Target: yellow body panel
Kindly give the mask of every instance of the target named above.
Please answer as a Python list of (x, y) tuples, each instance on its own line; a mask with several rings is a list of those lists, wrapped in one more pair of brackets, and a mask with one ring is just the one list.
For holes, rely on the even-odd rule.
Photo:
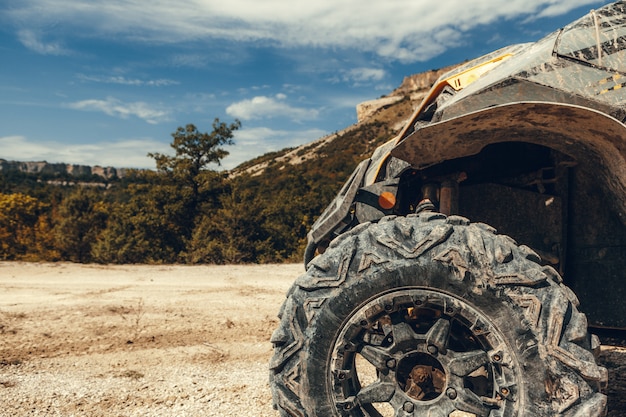
[[(407, 130), (411, 128), (418, 116), (433, 102), (446, 86), (449, 86), (456, 91), (460, 91), (477, 80), (484, 74), (500, 64), (507, 59), (514, 55), (509, 52), (469, 68), (461, 72), (439, 80), (431, 89), (409, 120), (410, 120), (398, 135), (380, 147), (388, 146), (390, 142), (399, 143), (405, 138)], [(389, 149), (384, 156), (380, 159), (375, 175), (368, 175), (365, 183), (370, 184), (374, 182), (385, 162), (391, 153)]]

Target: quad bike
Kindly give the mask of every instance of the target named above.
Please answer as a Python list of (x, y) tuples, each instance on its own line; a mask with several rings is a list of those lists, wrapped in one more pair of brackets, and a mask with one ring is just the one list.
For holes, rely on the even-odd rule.
[(376, 150), (370, 159), (362, 162), (310, 231), (305, 255), (306, 273), (295, 281), (279, 313), (280, 323), (271, 339), (275, 350), (270, 365), (270, 381), (274, 404), (281, 416), (380, 416), (481, 417), (546, 416), (590, 417), (606, 415), (607, 370), (594, 361), (600, 342), (587, 328), (626, 328), (626, 287), (623, 283), (626, 260), (626, 4), (622, 1), (601, 8), (535, 43), (510, 46), (460, 66), (438, 79), (400, 134)]

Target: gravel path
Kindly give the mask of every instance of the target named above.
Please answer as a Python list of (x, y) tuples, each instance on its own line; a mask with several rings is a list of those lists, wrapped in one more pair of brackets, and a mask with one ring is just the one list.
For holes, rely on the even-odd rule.
[[(47, 416), (79, 417), (173, 416), (276, 417), (269, 392), (267, 363), (271, 354), (270, 336), (277, 323), (276, 315), (287, 290), (302, 271), (302, 265), (202, 266), (101, 266), (66, 264), (0, 263), (0, 417)], [(604, 346), (600, 360), (609, 370), (609, 417), (626, 416), (626, 348)]]
[(302, 265), (222, 266), (117, 266), (109, 267), (59, 264), (0, 263), (0, 417), (43, 416), (246, 416), (257, 417), (276, 416), (269, 393), (267, 364), (271, 353), (269, 338), (277, 323), (276, 315), (288, 288), (302, 270)]

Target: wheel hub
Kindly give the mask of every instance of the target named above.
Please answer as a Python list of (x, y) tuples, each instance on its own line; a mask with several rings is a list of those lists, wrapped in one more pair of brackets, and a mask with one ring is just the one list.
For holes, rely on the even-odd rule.
[(334, 347), (330, 376), (337, 408), (342, 415), (382, 417), (399, 415), (408, 416), (430, 415), (451, 416), (491, 416), (495, 409), (497, 415), (506, 415), (505, 410), (509, 407), (517, 408), (515, 395), (501, 396), (502, 392), (513, 392), (519, 379), (516, 369), (503, 359), (508, 353), (497, 350), (506, 345), (498, 330), (477, 310), (458, 298), (426, 288), (400, 289), (382, 295), (357, 309), (344, 325)]
[(446, 376), (443, 367), (439, 361), (431, 355), (419, 352), (413, 352), (406, 355), (399, 363), (396, 374), (396, 378), (401, 388), (410, 398), (420, 401), (429, 401), (438, 397), (444, 392), (447, 382)]

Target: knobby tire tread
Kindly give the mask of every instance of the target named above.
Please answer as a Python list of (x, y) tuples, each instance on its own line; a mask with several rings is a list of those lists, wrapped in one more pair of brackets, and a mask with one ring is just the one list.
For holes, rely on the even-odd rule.
[(479, 223), (472, 223), (460, 216), (445, 216), (438, 213), (427, 212), (405, 217), (389, 216), (374, 224), (363, 224), (335, 239), (325, 253), (309, 262), (306, 273), (297, 279), (290, 290), (279, 314), (280, 323), (273, 335), (274, 354), (270, 363), (270, 382), (274, 403), (281, 416), (314, 417), (333, 408), (325, 394), (310, 385), (310, 358), (318, 354), (313, 335), (320, 331), (317, 327), (320, 316), (339, 324), (344, 317), (334, 317), (328, 300), (353, 299), (360, 288), (366, 289), (370, 281), (395, 269), (401, 281), (405, 270), (410, 270), (412, 264), (420, 263), (446, 269), (453, 284), (442, 282), (441, 287), (454, 286), (454, 290), (472, 297), (487, 294), (510, 307), (512, 320), (520, 316), (519, 323), (512, 324), (536, 339), (538, 356), (545, 363), (546, 374), (529, 376), (542, 379), (535, 386), (544, 386), (544, 392), (529, 394), (544, 401), (530, 414), (521, 409), (509, 417), (536, 416), (593, 417), (605, 415), (606, 398), (600, 391), (607, 381), (607, 371), (596, 364), (592, 350), (594, 343), (587, 330), (586, 318), (578, 309), (578, 300), (572, 291), (563, 284), (560, 276), (552, 267), (540, 265), (540, 257), (528, 247), (518, 244), (508, 236), (498, 235), (492, 227)]

